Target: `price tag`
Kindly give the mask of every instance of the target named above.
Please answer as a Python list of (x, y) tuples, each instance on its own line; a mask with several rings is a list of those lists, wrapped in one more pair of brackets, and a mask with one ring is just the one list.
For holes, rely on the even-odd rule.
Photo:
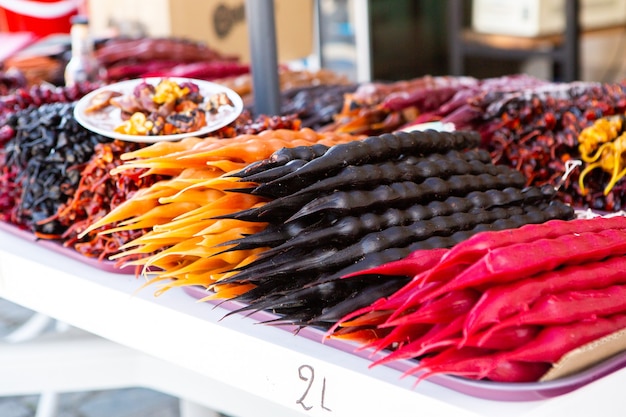
[(315, 369), (310, 365), (305, 364), (298, 367), (297, 373), (299, 380), (302, 381), (302, 394), (296, 401), (304, 410), (308, 411), (317, 407), (328, 412), (332, 411), (327, 404), (327, 389), (328, 387), (326, 377), (322, 375), (316, 374)]

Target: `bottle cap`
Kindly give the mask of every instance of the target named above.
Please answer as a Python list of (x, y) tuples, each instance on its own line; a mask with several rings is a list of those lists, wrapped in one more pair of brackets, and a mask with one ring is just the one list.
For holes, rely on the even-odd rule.
[(71, 17), (70, 22), (72, 25), (77, 24), (82, 24), (87, 25), (89, 22), (88, 17), (84, 15), (82, 15), (78, 14), (80, 15), (75, 15)]

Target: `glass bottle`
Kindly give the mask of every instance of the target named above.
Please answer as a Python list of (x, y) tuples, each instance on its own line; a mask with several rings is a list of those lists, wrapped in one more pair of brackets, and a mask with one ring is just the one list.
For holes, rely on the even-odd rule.
[(64, 76), (66, 85), (69, 86), (77, 83), (86, 82), (94, 82), (100, 80), (101, 69), (94, 53), (94, 45), (89, 30), (89, 23), (87, 17), (82, 15), (77, 15), (72, 17), (71, 22), (72, 25), (70, 34), (71, 42), (71, 57), (66, 66)]

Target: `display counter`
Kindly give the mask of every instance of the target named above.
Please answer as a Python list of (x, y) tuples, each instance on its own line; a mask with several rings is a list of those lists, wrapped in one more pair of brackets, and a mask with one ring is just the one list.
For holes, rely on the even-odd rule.
[[(182, 289), (171, 290), (159, 296), (154, 296), (155, 286), (141, 287), (146, 281), (133, 275), (109, 272), (4, 231), (0, 235), (0, 296), (136, 351), (135, 372), (140, 374), (134, 382), (232, 415), (277, 416), (281, 415), (340, 416), (378, 416), (392, 414), (396, 416), (548, 416), (561, 415), (578, 416), (601, 415), (605, 417), (622, 415), (626, 402), (620, 391), (626, 380), (626, 370), (622, 369), (566, 394), (535, 401), (496, 401), (465, 394), (425, 380), (414, 387), (414, 378), (401, 378), (401, 372), (384, 366), (369, 368), (370, 360), (347, 351), (293, 333), (284, 329), (260, 324), (253, 318), (236, 315), (224, 317), (228, 310), (195, 299)], [(122, 361), (118, 366), (130, 366)]]

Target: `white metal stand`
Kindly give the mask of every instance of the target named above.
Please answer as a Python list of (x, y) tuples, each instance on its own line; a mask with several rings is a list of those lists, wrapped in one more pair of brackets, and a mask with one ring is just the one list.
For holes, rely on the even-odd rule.
[[(40, 313), (35, 312), (30, 318), (6, 336), (2, 338), (2, 342), (8, 344), (17, 344), (35, 340), (42, 335), (46, 328), (50, 326), (53, 320), (49, 317)], [(36, 413), (36, 417), (52, 417), (56, 416), (58, 403), (58, 393), (54, 391), (45, 391), (40, 394)], [(58, 330), (63, 331), (68, 329), (59, 327)], [(40, 353), (45, 355), (45, 352)]]
[(59, 393), (52, 391), (46, 391), (41, 393), (38, 403), (35, 417), (53, 417), (57, 415), (58, 406), (59, 398)]

